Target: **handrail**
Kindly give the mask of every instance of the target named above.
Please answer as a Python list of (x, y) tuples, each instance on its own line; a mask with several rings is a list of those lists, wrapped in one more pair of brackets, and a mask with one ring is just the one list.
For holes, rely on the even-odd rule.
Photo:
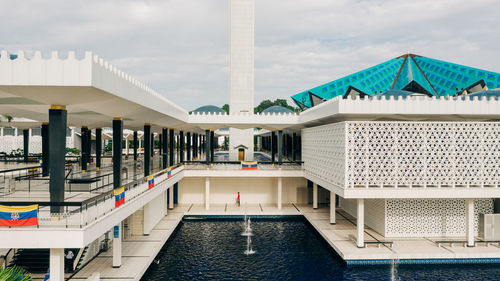
[(5, 173), (17, 171), (19, 171), (33, 169), (41, 168), (43, 166), (37, 165), (39, 166), (34, 166), (26, 167), (16, 168), (4, 170), (0, 170), (0, 174)]
[[(276, 161), (275, 162), (269, 161), (254, 161), (258, 163), (257, 164), (265, 165), (269, 165), (276, 164), (274, 165), (283, 164), (302, 164), (305, 162), (301, 161), (284, 161), (280, 162)], [(208, 164), (241, 164), (241, 161), (211, 161), (213, 162), (209, 162)], [(205, 161), (184, 161), (184, 164), (207, 164), (207, 162)]]
[[(96, 201), (100, 200), (109, 196), (110, 197), (114, 196), (114, 189), (109, 191), (105, 192), (91, 198), (78, 202), (64, 201), (66, 202), (57, 202), (43, 201), (39, 202), (29, 201), (0, 201), (0, 204), (7, 204), (11, 206), (22, 206), (36, 204), (40, 206), (48, 206), (71, 207), (80, 207), (91, 204)], [(121, 186), (128, 190), (133, 186), (144, 182), (148, 180), (148, 177), (152, 176), (156, 176), (164, 174), (170, 169), (175, 169), (182, 166), (182, 164), (176, 164), (178, 165), (171, 166), (167, 168), (145, 177), (136, 180)]]

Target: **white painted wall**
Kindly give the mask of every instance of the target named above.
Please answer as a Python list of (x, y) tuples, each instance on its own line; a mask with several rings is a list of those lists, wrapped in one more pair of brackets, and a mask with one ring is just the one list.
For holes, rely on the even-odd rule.
[[(217, 204), (231, 204), (235, 203), (237, 192), (240, 192), (242, 204), (247, 203), (252, 203), (271, 204), (277, 203), (277, 178), (210, 178), (210, 203)], [(179, 182), (179, 204), (189, 204), (191, 203), (200, 204), (204, 203), (205, 183), (205, 178), (185, 178)], [(307, 203), (305, 193), (306, 180), (303, 178), (283, 178), (283, 203)]]
[[(366, 225), (382, 235), (385, 235), (385, 199), (365, 199), (365, 215), (364, 220)], [(357, 218), (357, 210), (356, 205), (357, 199), (345, 199), (340, 196), (340, 204), (341, 208), (349, 214), (356, 218)]]

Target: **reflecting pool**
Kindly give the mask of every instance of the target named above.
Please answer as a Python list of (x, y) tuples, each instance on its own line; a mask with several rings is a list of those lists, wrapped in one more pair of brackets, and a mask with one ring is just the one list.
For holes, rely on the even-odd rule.
[(302, 218), (291, 218), (275, 220), (252, 218), (251, 225), (251, 247), (256, 252), (250, 255), (244, 254), (248, 246), (248, 236), (241, 236), (245, 229), (244, 219), (202, 220), (187, 220), (181, 224), (157, 256), (158, 264), (153, 263), (141, 280), (392, 280), (500, 280), (500, 265), (401, 265), (395, 268), (388, 266), (379, 266), (347, 267), (310, 225)]

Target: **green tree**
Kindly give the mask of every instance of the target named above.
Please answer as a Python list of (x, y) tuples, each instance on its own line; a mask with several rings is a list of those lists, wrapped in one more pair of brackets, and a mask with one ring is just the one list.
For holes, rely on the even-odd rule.
[(299, 112), (301, 110), (300, 109), (289, 105), (285, 99), (277, 99), (274, 101), (273, 101), (266, 99), (267, 100), (263, 100), (258, 106), (254, 108), (254, 113), (261, 113), (266, 109), (270, 107), (275, 105), (284, 107), (289, 109), (295, 112)]
[(225, 114), (229, 114), (229, 104), (225, 104), (222, 106), (222, 110), (225, 112), (227, 113)]

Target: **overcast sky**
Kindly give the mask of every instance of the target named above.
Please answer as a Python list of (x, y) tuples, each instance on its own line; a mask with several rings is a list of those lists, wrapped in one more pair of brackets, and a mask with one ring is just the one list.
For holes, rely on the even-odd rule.
[[(256, 11), (255, 16), (255, 104), (264, 99), (286, 98), (291, 103), (291, 95), (377, 64), (410, 51), (414, 53), (438, 59), (500, 72), (500, 0), (455, 1), (425, 0), (412, 1), (390, 0), (377, 1), (325, 0), (255, 0)], [(229, 0), (172, 0), (154, 1), (100, 0), (70, 1), (66, 0), (48, 1), (0, 1), (0, 48), (13, 52), (20, 50), (62, 51), (75, 50), (80, 57), (84, 51), (91, 51), (144, 82), (163, 95), (188, 110), (207, 104), (221, 105), (229, 101), (228, 83), (229, 17)]]

